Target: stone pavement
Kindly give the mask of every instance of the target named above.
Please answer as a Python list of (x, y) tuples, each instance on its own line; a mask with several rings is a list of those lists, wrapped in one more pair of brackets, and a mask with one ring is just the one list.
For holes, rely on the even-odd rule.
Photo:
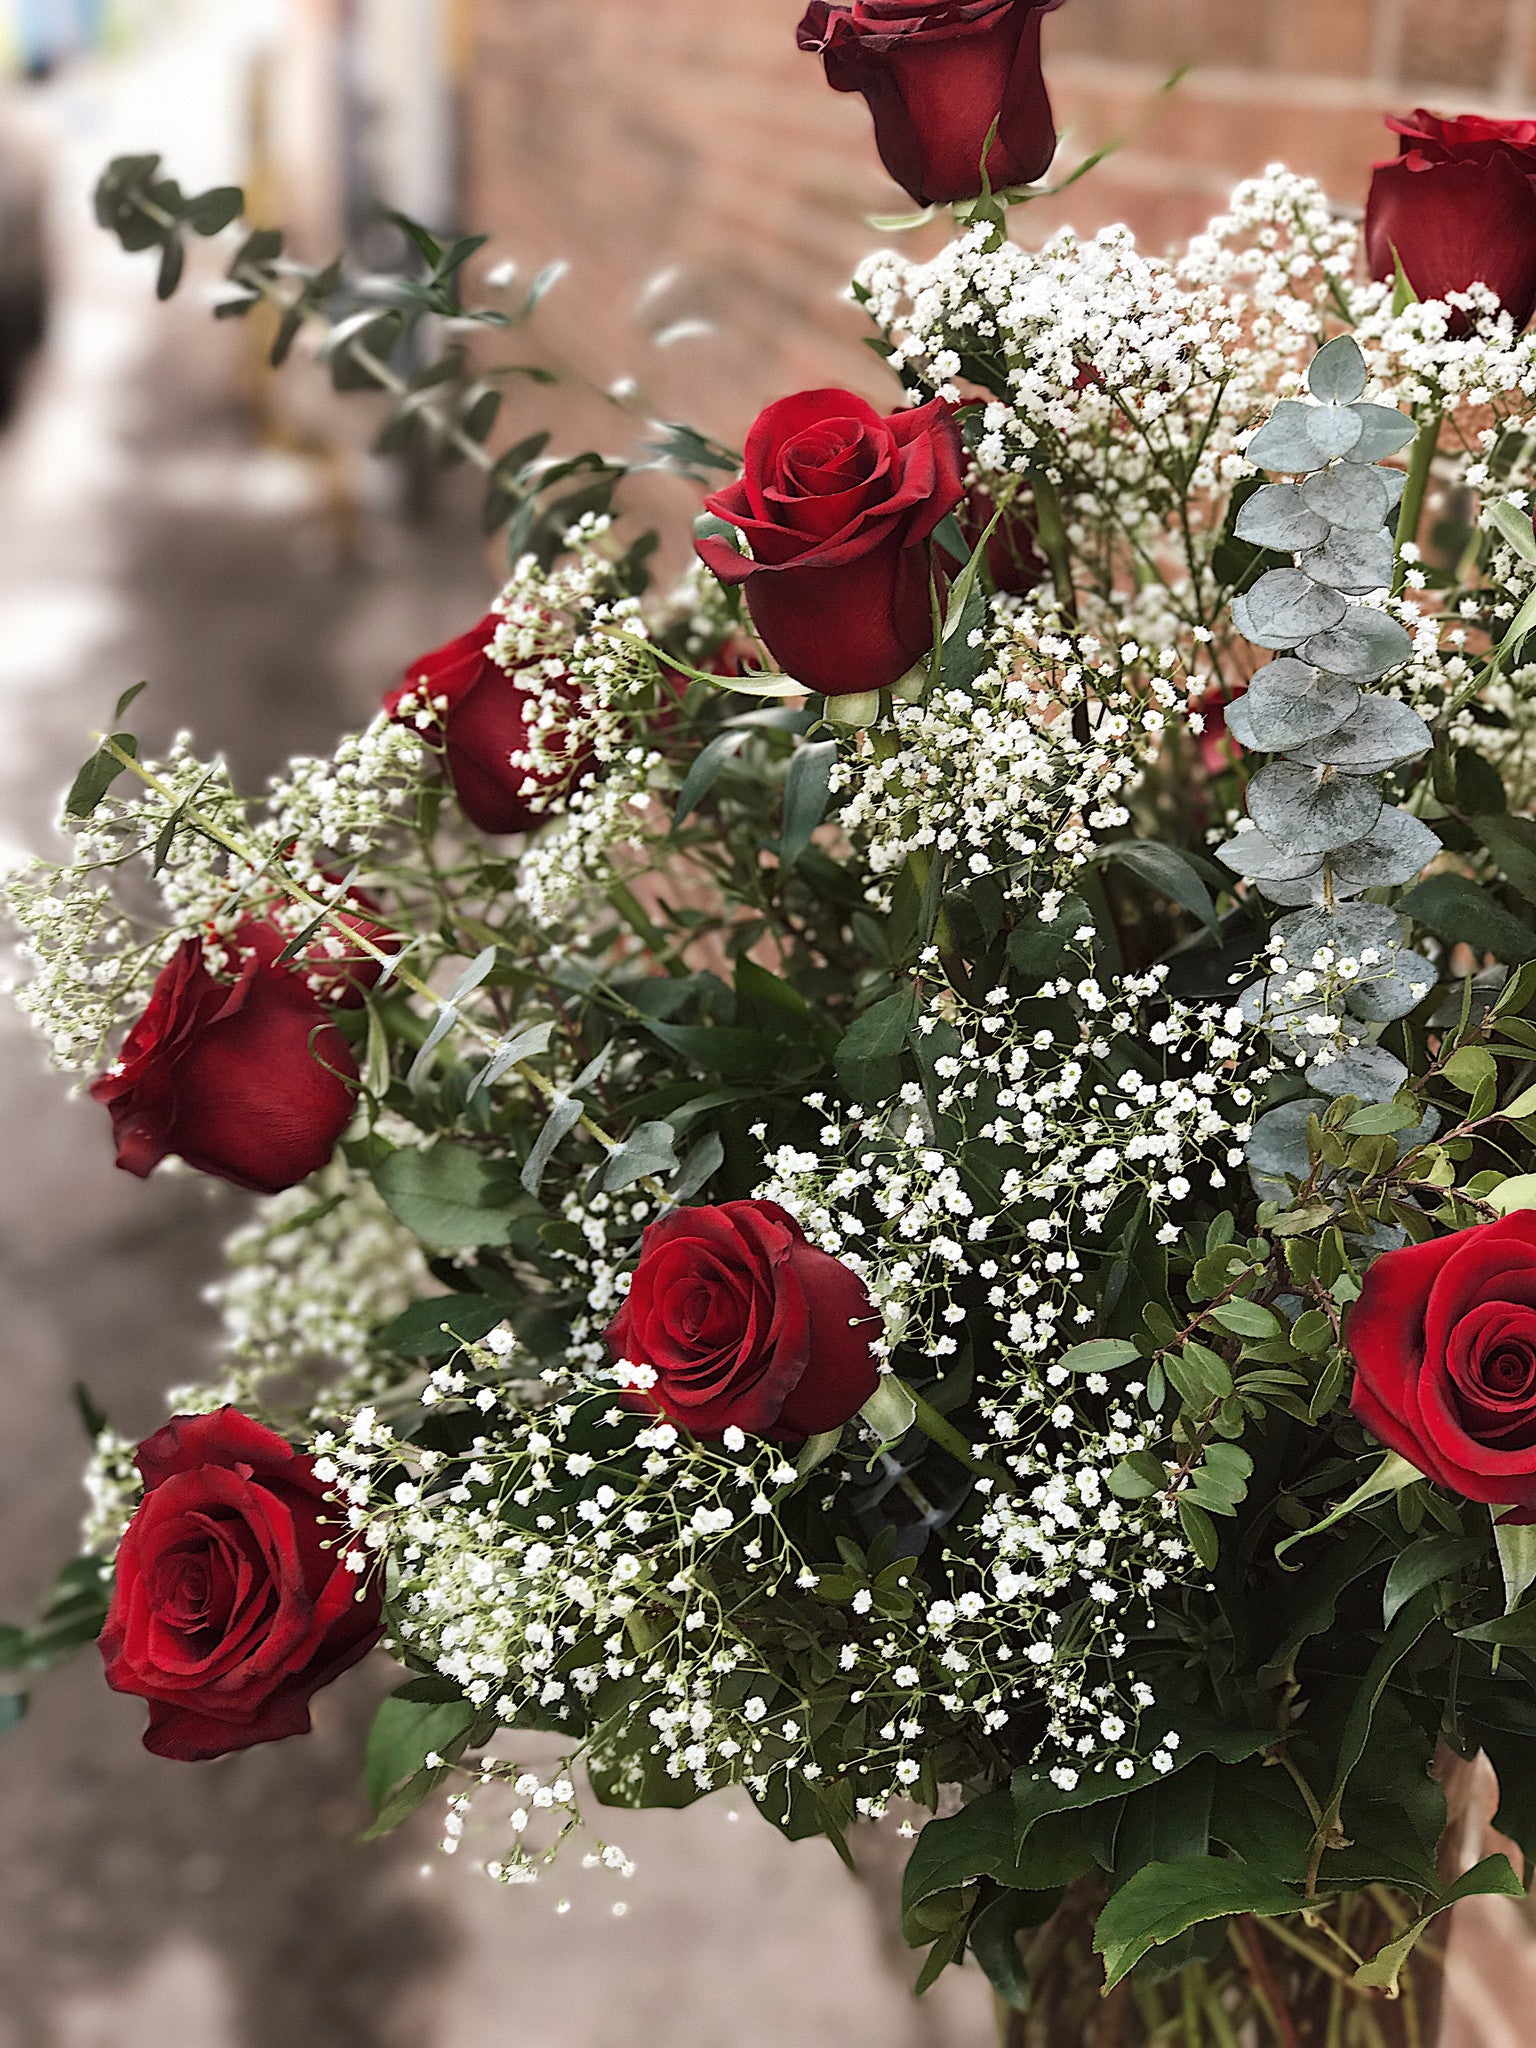
[[(359, 1849), (361, 1740), (388, 1667), (358, 1670), (321, 1700), (314, 1737), (189, 1769), (148, 1757), (139, 1746), (142, 1708), (108, 1693), (89, 1654), (41, 1689), (28, 1722), (0, 1748), (0, 2048), (832, 2048), (955, 2048), (990, 2037), (979, 1982), (913, 2006), (908, 1955), (882, 1949), (885, 1908), (851, 1883), (824, 1844), (792, 1848), (725, 1798), (683, 1815), (623, 1816), (613, 1831), (641, 1868), (622, 1895), (574, 1870), (531, 1892), (503, 1893), (473, 1871), (474, 1842), (451, 1864), (435, 1854), (431, 1814), (385, 1843)], [(50, 344), (0, 462), (0, 840), (44, 848), (59, 795), (124, 685), (152, 680), (135, 716), (149, 746), (185, 723), (257, 779), (293, 749), (324, 748), (410, 657), (476, 617), (492, 585), (467, 515), (414, 531), (366, 501), (348, 543), (334, 516), (333, 481), (299, 458), (260, 447), (231, 392), (241, 339), (189, 303), (157, 309), (148, 265), (123, 258), (88, 222), (89, 176), (114, 149), (160, 147), (190, 186), (241, 172), (232, 147), (249, 19), (216, 3), (184, 12), (180, 41), (124, 70), (68, 77), (27, 108), (53, 158), (59, 294)], [(0, 1011), (0, 1614), (20, 1614), (74, 1541), (82, 1444), (68, 1389), (80, 1378), (134, 1435), (161, 1419), (161, 1389), (195, 1374), (211, 1333), (198, 1293), (241, 1199), (188, 1176), (143, 1185), (112, 1170), (104, 1115), (45, 1072), (39, 1049), (8, 1003)], [(383, 486), (364, 466), (355, 477), (365, 499)]]

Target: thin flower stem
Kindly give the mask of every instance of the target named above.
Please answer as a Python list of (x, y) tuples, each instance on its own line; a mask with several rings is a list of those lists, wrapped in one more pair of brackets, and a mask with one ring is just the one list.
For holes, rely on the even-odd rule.
[(1397, 558), (1392, 587), (1394, 595), (1400, 594), (1405, 584), (1408, 567), (1404, 549), (1416, 543), (1433, 462), (1438, 449), (1443, 417), (1442, 412), (1434, 411), (1421, 425), (1413, 447), (1396, 533)]
[[(1248, 1972), (1256, 1995), (1263, 2008), (1278, 2048), (1301, 2048), (1296, 2026), (1280, 1991), (1253, 1916), (1244, 1915), (1229, 1923), (1229, 1939)], [(1278, 1935), (1282, 1932), (1277, 1922), (1270, 1921), (1270, 1929)], [(1325, 1961), (1322, 1966), (1332, 1974), (1342, 1975)], [(1303, 1953), (1309, 1953), (1303, 1944)]]
[(908, 1388), (914, 1404), (914, 1421), (916, 1426), (936, 1444), (972, 1472), (990, 1479), (999, 1487), (1009, 1492), (1017, 1491), (1015, 1479), (1005, 1468), (991, 1461), (977, 1457), (969, 1444), (957, 1429), (919, 1394)]

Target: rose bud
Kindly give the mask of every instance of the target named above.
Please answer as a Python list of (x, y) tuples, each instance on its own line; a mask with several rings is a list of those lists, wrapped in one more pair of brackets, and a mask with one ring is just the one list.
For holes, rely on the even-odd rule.
[(747, 605), (762, 642), (787, 674), (810, 690), (836, 697), (887, 689), (929, 652), (933, 638), (931, 534), (963, 498), (961, 436), (950, 406), (941, 400), (884, 418), (850, 392), (830, 388), (777, 401), (759, 416), (748, 437), (743, 479), (706, 500), (707, 510), (745, 535), (750, 555), (719, 535), (699, 539), (697, 553), (724, 584), (744, 584)]
[(201, 940), (186, 939), (161, 971), (144, 1013), (130, 1030), (115, 1065), (91, 1085), (91, 1096), (111, 1111), (118, 1167), (144, 1178), (168, 1155), (177, 1155), (196, 1169), (267, 1195), (295, 1185), (326, 1164), (352, 1115), (358, 1070), (352, 1050), (313, 991), (301, 963), (275, 964), (287, 936), (272, 924), (247, 920), (224, 949), (228, 972), (211, 972)]
[(145, 1748), (169, 1759), (194, 1762), (310, 1730), (310, 1697), (367, 1654), (382, 1634), (378, 1582), (349, 1569), (346, 1518), (326, 1497), (312, 1460), (233, 1407), (215, 1413), (174, 1419), (139, 1446), (136, 1457), (146, 1490), (117, 1551), (115, 1588), (100, 1641), (108, 1686), (149, 1701)]
[(873, 1347), (883, 1328), (862, 1281), (840, 1261), (809, 1244), (795, 1219), (773, 1202), (750, 1200), (675, 1211), (647, 1228), (629, 1294), (607, 1337), (614, 1357), (655, 1376), (637, 1391), (639, 1400), (700, 1438), (718, 1438), (731, 1428), (769, 1439), (803, 1438), (835, 1429), (855, 1415), (876, 1389), (880, 1374)]
[[(1407, 119), (1389, 119), (1386, 125), (1401, 137), (1399, 156), (1375, 165), (1366, 214), (1366, 248), (1372, 275), (1388, 281), (1395, 276), (1395, 257), (1418, 298), (1440, 300), (1481, 283), (1489, 288), (1520, 331), (1527, 326), (1536, 308), (1536, 121), (1498, 121), (1478, 116), (1444, 119), (1420, 109)], [(1460, 309), (1452, 317), (1451, 332), (1466, 333), (1472, 320)]]
[[(993, 531), (987, 545), (987, 567), (995, 590), (1003, 595), (1024, 596), (1036, 588), (1049, 572), (1049, 565), (1036, 546), (1037, 531), (1032, 502), (1026, 490), (1017, 493)], [(982, 486), (970, 490), (959, 513), (959, 526), (968, 545), (973, 552), (996, 515), (996, 503)]]
[(922, 206), (974, 199), (983, 191), (982, 158), (995, 123), (997, 131), (985, 165), (993, 190), (1030, 184), (1044, 175), (1054, 159), (1057, 137), (1041, 66), (1041, 22), (1062, 0), (851, 0), (812, 0), (798, 30), (799, 47), (822, 56), (828, 81), (837, 91), (862, 93), (871, 109), (878, 151), (889, 174)]
[(1351, 1407), (1371, 1433), (1438, 1484), (1473, 1501), (1536, 1510), (1536, 1212), (1516, 1212), (1500, 1220), (1382, 1254), (1367, 1270), (1361, 1294), (1349, 1312), (1345, 1337), (1357, 1368)]
[[(562, 762), (558, 770), (534, 770), (525, 759), (533, 728), (535, 695), (491, 658), (490, 648), (502, 620), (492, 612), (467, 633), (411, 663), (400, 686), (386, 696), (383, 707), (395, 721), (442, 743), (449, 778), (463, 814), (481, 830), (495, 835), (531, 831), (550, 815), (551, 799), (587, 772), (591, 758), (584, 752)], [(560, 741), (551, 735), (545, 745), (558, 752)], [(559, 687), (540, 677), (543, 692)]]

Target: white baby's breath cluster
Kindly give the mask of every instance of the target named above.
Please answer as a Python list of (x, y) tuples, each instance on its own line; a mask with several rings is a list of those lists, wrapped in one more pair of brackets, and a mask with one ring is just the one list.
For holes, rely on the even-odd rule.
[(1183, 717), (1187, 693), (1170, 650), (1151, 656), (1134, 641), (1106, 647), (1092, 636), (1070, 635), (1036, 609), (1003, 601), (987, 638), (988, 666), (969, 688), (937, 688), (924, 704), (895, 704), (891, 729), (838, 760), (833, 785), (847, 795), (840, 821), (878, 878), (894, 874), (916, 854), (949, 862), (953, 885), (988, 875), (997, 878), (1009, 900), (1039, 903), (1041, 919), (1051, 923), (1072, 880), (1130, 820), (1128, 799), (1174, 718)]
[(274, 1377), (320, 1373), (316, 1404), (329, 1413), (340, 1403), (364, 1400), (388, 1375), (388, 1363), (371, 1349), (371, 1339), (414, 1301), (432, 1293), (432, 1282), (418, 1241), (392, 1216), (370, 1181), (337, 1162), (301, 1186), (260, 1202), (256, 1216), (225, 1239), (223, 1274), (205, 1293), (220, 1314), (225, 1370), (208, 1385), (173, 1390), (171, 1405), (182, 1412), (260, 1401), (264, 1384)]
[(110, 1426), (97, 1431), (83, 1478), (89, 1503), (81, 1525), (81, 1549), (86, 1555), (112, 1559), (142, 1496), (143, 1483), (135, 1461), (135, 1444)]

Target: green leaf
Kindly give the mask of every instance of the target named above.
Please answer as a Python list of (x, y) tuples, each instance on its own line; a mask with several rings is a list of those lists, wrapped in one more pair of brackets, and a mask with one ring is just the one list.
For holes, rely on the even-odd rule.
[(856, 1018), (840, 1042), (836, 1054), (836, 1063), (839, 1069), (856, 1062), (892, 1056), (901, 1052), (917, 1012), (917, 995), (909, 988), (900, 990), (876, 1003)]
[(1512, 965), (1536, 958), (1536, 932), (1497, 902), (1485, 888), (1457, 873), (1440, 873), (1427, 877), (1406, 892), (1396, 907), (1448, 943), (1467, 942), (1477, 951), (1491, 953)]
[(1209, 887), (1189, 858), (1175, 848), (1156, 842), (1133, 841), (1112, 846), (1104, 856), (1112, 863), (1126, 868), (1194, 916), (1210, 930), (1216, 930), (1218, 920)]
[(245, 205), (244, 193), (239, 186), (225, 186), (211, 189), (186, 201), (182, 210), (182, 218), (201, 237), (211, 237), (221, 232), (239, 217)]
[(479, 1342), (504, 1319), (504, 1308), (482, 1294), (442, 1296), (415, 1302), (372, 1336), (369, 1349), (401, 1358), (437, 1359), (450, 1356), (467, 1343)]
[(621, 1146), (609, 1154), (603, 1170), (603, 1188), (610, 1193), (620, 1193), (647, 1177), (666, 1178), (677, 1171), (678, 1161), (675, 1149), (675, 1135), (669, 1123), (659, 1122), (642, 1123)]
[(1512, 1177), (1499, 1184), (1484, 1197), (1488, 1204), (1503, 1215), (1519, 1210), (1536, 1208), (1536, 1173)]
[(1257, 1340), (1269, 1339), (1281, 1335), (1281, 1325), (1273, 1313), (1261, 1305), (1242, 1298), (1236, 1298), (1217, 1307), (1210, 1312), (1212, 1320), (1231, 1333), (1246, 1338)]
[(1179, 1520), (1185, 1536), (1201, 1564), (1208, 1570), (1213, 1570), (1219, 1559), (1219, 1540), (1214, 1524), (1209, 1515), (1186, 1491), (1180, 1494), (1178, 1501)]
[(968, 1930), (968, 1946), (999, 1999), (1012, 2011), (1027, 2012), (1030, 2002), (1030, 1988), (1017, 1937), (1023, 1930), (1041, 1925), (1053, 1913), (1060, 1899), (1059, 1891), (1036, 1892), (1004, 1888), (972, 1917)]
[(457, 1743), (460, 1750), (478, 1711), (469, 1701), (458, 1699), (440, 1703), (426, 1703), (402, 1697), (398, 1692), (385, 1699), (378, 1708), (368, 1738), (365, 1761), (365, 1784), (376, 1816), (381, 1815), (391, 1795), (400, 1784), (424, 1769), (430, 1753), (447, 1758)]
[(1501, 873), (1522, 897), (1536, 902), (1536, 820), (1501, 812), (1476, 816), (1471, 821), (1474, 830)]
[(860, 1414), (882, 1443), (888, 1445), (898, 1442), (912, 1427), (916, 1412), (914, 1397), (902, 1380), (894, 1374), (883, 1374), (874, 1393), (860, 1410)]
[(1506, 1591), (1506, 1615), (1514, 1611), (1525, 1593), (1536, 1580), (1536, 1526), (1501, 1521), (1497, 1519), (1502, 1510), (1493, 1508), (1494, 1533)]
[(1442, 1534), (1417, 1540), (1396, 1557), (1388, 1573), (1383, 1596), (1383, 1625), (1389, 1627), (1403, 1607), (1421, 1590), (1451, 1578), (1467, 1565), (1476, 1562), (1483, 1554), (1483, 1546), (1473, 1539)]
[(1137, 1343), (1126, 1339), (1096, 1339), (1074, 1345), (1062, 1354), (1058, 1362), (1067, 1371), (1084, 1373), (1107, 1372), (1138, 1361), (1142, 1354)]
[(1147, 1952), (1203, 1922), (1243, 1914), (1278, 1916), (1298, 1912), (1304, 1904), (1301, 1895), (1270, 1875), (1235, 1858), (1199, 1857), (1147, 1865), (1110, 1899), (1100, 1914), (1094, 1937), (1094, 1949), (1105, 1959), (1106, 1991), (1117, 1985)]
[[(1275, 1549), (1274, 1556), (1277, 1563), (1283, 1563), (1286, 1555), (1294, 1545), (1312, 1538), (1337, 1524), (1373, 1501), (1419, 1481), (1425, 1476), (1396, 1452), (1388, 1452), (1372, 1473), (1341, 1503), (1318, 1521), (1284, 1539)], [(1285, 1569), (1296, 1570), (1298, 1566), (1289, 1566)]]
[(1119, 1498), (1131, 1500), (1147, 1499), (1163, 1491), (1169, 1483), (1169, 1475), (1163, 1462), (1152, 1452), (1143, 1450), (1132, 1453), (1121, 1459), (1111, 1472), (1107, 1481), (1109, 1490)]
[(1533, 530), (1532, 516), (1528, 509), (1523, 510), (1509, 501), (1500, 501), (1484, 513), (1485, 520), (1511, 548), (1527, 562), (1536, 564), (1536, 534)]
[(725, 767), (739, 753), (751, 734), (744, 730), (731, 730), (719, 734), (704, 747), (691, 764), (679, 794), (673, 817), (673, 831), (677, 831), (709, 793)]
[(395, 1217), (428, 1247), (448, 1252), (509, 1243), (516, 1218), (507, 1201), (506, 1175), (471, 1146), (440, 1137), (430, 1148), (402, 1147), (386, 1155), (372, 1171), (376, 1187)]
[(1496, 1084), (1498, 1069), (1494, 1055), (1482, 1046), (1465, 1046), (1453, 1053), (1442, 1069), (1444, 1079), (1459, 1092), (1472, 1097), (1486, 1084)]
[(1427, 1587), (1414, 1595), (1395, 1617), (1352, 1702), (1341, 1735), (1327, 1811), (1337, 1817), (1350, 1776), (1366, 1751), (1376, 1709), (1394, 1671), (1436, 1618), (1437, 1601), (1433, 1587)]
[[(92, 815), (126, 765), (103, 746), (78, 772), (66, 797), (65, 812), (70, 818), (83, 819)], [(118, 732), (111, 735), (111, 743), (131, 757), (137, 758), (137, 741), (130, 733)]]
[(793, 862), (810, 845), (813, 834), (825, 818), (830, 800), (831, 776), (839, 752), (836, 740), (800, 744), (791, 758), (784, 791), (780, 853), (782, 861)]
[(521, 1184), (530, 1195), (537, 1197), (544, 1174), (555, 1152), (566, 1136), (579, 1124), (584, 1112), (583, 1104), (578, 1098), (558, 1098), (541, 1129), (521, 1173)]
[(1399, 1974), (1418, 1940), (1435, 1917), (1466, 1898), (1477, 1896), (1525, 1897), (1525, 1888), (1506, 1856), (1499, 1854), (1485, 1858), (1439, 1896), (1407, 1930), (1354, 1971), (1354, 1981), (1363, 1987), (1384, 1990), (1391, 1997), (1397, 1996)]

